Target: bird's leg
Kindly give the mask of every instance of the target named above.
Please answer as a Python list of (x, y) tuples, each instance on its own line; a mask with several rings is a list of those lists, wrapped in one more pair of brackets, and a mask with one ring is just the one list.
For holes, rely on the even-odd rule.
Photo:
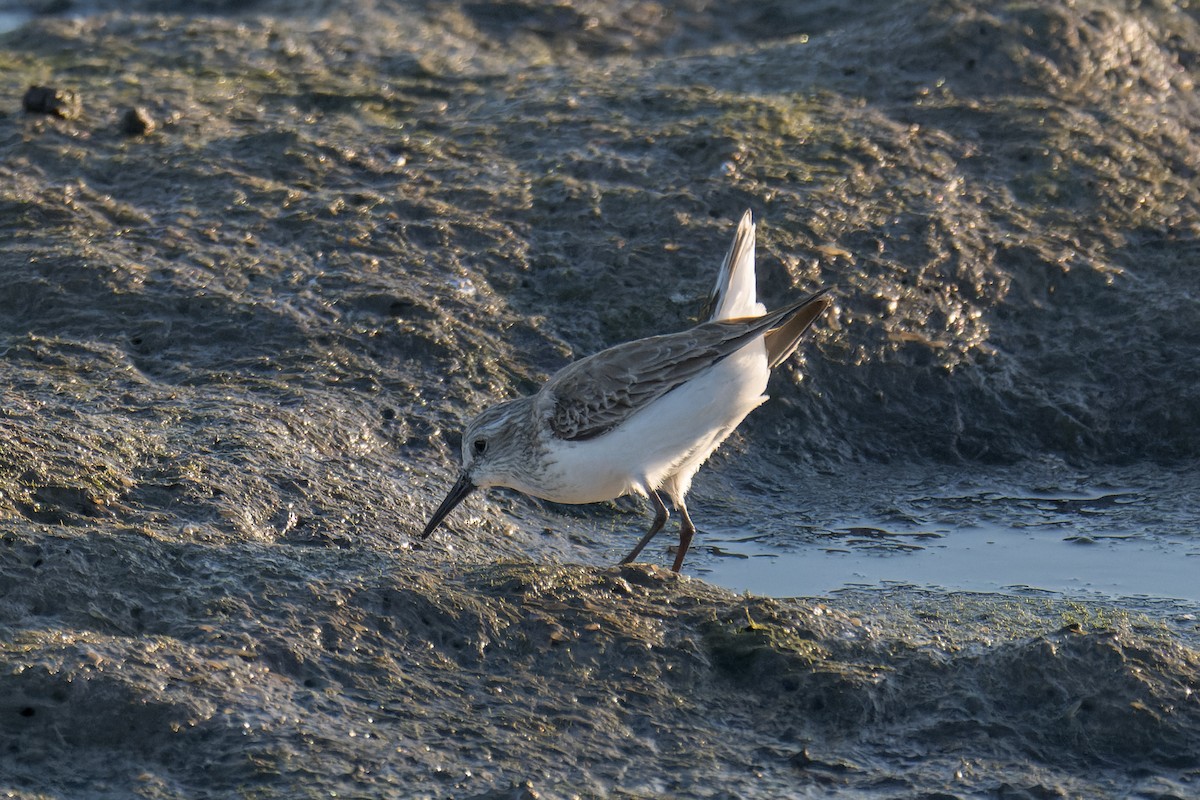
[(672, 568), (677, 574), (680, 570), (696, 529), (691, 520), (684, 502), (680, 500), (674, 504), (681, 517), (680, 528), (680, 541), (675, 561)]
[(669, 515), (666, 507), (655, 490), (651, 489), (648, 495), (655, 508), (655, 517), (650, 529), (634, 548), (620, 563), (624, 564), (632, 562), (639, 555), (643, 549), (665, 525)]

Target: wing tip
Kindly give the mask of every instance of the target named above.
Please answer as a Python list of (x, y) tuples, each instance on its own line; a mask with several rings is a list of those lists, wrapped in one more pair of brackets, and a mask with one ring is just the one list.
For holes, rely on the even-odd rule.
[(804, 335), (816, 320), (832, 306), (835, 298), (833, 286), (822, 288), (805, 299), (796, 303), (784, 317), (781, 323), (764, 334), (764, 343), (767, 349), (769, 367), (773, 369), (793, 354)]

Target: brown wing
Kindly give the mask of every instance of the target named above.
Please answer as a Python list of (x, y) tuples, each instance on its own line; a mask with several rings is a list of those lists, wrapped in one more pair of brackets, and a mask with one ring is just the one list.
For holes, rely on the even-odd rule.
[(759, 317), (710, 322), (679, 333), (647, 338), (614, 347), (569, 365), (551, 378), (538, 394), (539, 411), (548, 415), (549, 424), (556, 437), (565, 440), (587, 440), (610, 431), (632, 415), (768, 331), (781, 325), (823, 296), (823, 291), (803, 301)]

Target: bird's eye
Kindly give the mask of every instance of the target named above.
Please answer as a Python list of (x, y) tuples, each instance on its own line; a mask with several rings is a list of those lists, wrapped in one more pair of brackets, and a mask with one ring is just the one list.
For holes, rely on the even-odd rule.
[(487, 449), (487, 440), (482, 438), (472, 441), (472, 454), (477, 457), (483, 455)]

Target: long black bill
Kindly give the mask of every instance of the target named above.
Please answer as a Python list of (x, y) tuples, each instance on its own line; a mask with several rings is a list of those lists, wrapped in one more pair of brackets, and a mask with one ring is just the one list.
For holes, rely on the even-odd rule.
[(421, 539), (427, 539), (450, 512), (469, 494), (477, 488), (470, 478), (468, 474), (464, 472), (455, 483), (446, 497), (434, 513), (432, 517), (420, 536)]

